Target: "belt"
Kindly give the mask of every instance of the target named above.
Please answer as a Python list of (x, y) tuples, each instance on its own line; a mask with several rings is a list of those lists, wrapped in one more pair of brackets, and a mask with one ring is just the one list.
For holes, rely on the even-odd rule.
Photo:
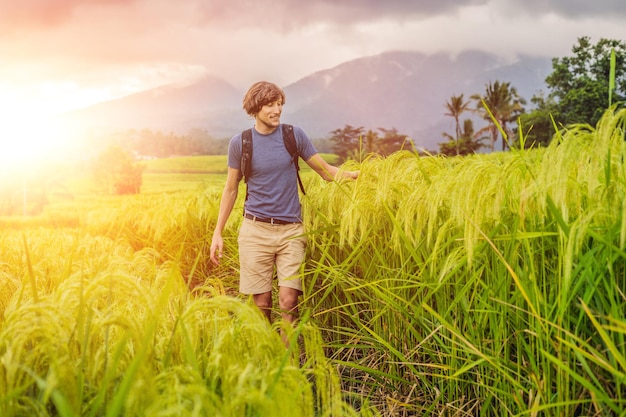
[(279, 225), (296, 224), (301, 222), (294, 222), (282, 220), (274, 218), (263, 218), (255, 216), (249, 213), (244, 213), (244, 218), (255, 221), (272, 224), (273, 225)]

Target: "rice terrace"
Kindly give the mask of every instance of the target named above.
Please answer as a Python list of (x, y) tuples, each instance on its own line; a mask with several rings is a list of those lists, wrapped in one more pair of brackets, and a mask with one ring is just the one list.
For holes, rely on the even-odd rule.
[(0, 414), (4, 416), (301, 416), (527, 415), (531, 416), (622, 415), (626, 413), (626, 146), (626, 109), (610, 108), (595, 127), (580, 125), (561, 130), (548, 147), (459, 157), (426, 156), (407, 151), (346, 163), (362, 172), (357, 182), (326, 183), (304, 171), (307, 194), (303, 199), (309, 241), (307, 261), (302, 270), (305, 286), (299, 324), (288, 329), (291, 344), (287, 350), (278, 335), (279, 321), (270, 326), (248, 300), (237, 294), (236, 232), (240, 216), (232, 217), (226, 232), (229, 258), (216, 268), (206, 261), (225, 173), (216, 171), (166, 174), (193, 159), (147, 161), (143, 191), (135, 195), (108, 197), (80, 194), (76, 199), (51, 201), (38, 216), (2, 217), (0, 256)]
[[(623, 44), (618, 60), (614, 50), (590, 67), (600, 75), (564, 78), (561, 72), (578, 67), (568, 58), (554, 60), (553, 97), (525, 116), (515, 89), (507, 83), (488, 84), (486, 96), (471, 96), (489, 127), (474, 131), (471, 120), (461, 128), (458, 116), (468, 105), (460, 94), (445, 104), (456, 122), (456, 134), (435, 153), (404, 148), (405, 138), (394, 129), (380, 129), (385, 138), (347, 126), (330, 134), (357, 136), (356, 141), (322, 157), (348, 171), (359, 171), (358, 179), (325, 181), (303, 163), (302, 178), (307, 195), (301, 194), (307, 257), (299, 272), (304, 286), (296, 324), (284, 322), (276, 300), (271, 324), (249, 296), (239, 294), (238, 232), (243, 216), (231, 215), (223, 232), (225, 251), (220, 265), (208, 261), (227, 172), (226, 154), (166, 157), (175, 153), (159, 148), (164, 157), (136, 158), (113, 146), (92, 160), (48, 166), (1, 166), (0, 187), (0, 417), (152, 416), (288, 417), (530, 416), (626, 416), (626, 112), (624, 101)], [(178, 149), (192, 144), (163, 134), (143, 142), (156, 149), (168, 141)], [(491, 152), (478, 153), (481, 130), (490, 132)], [(233, 212), (242, 213), (246, 191), (242, 181)], [(506, 123), (518, 122), (517, 133), (509, 144)], [(583, 85), (577, 90), (558, 86), (563, 79)], [(588, 38), (580, 38), (578, 51), (590, 51)], [(611, 43), (602, 39), (595, 54), (600, 56)], [(503, 152), (494, 150), (498, 132), (502, 138)], [(587, 123), (571, 121), (584, 111)], [(499, 107), (489, 97), (505, 98)], [(601, 94), (609, 89), (608, 107)], [(538, 131), (551, 137), (542, 142)]]

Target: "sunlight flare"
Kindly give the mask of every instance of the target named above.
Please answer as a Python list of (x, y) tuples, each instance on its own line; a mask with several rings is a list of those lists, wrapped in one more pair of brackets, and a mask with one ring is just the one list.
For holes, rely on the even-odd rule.
[(50, 160), (63, 157), (70, 150), (71, 140), (64, 133), (62, 126), (50, 116), (15, 115), (12, 119), (6, 122), (0, 134), (0, 145), (2, 150), (0, 154), (0, 163), (3, 167), (12, 169), (21, 168), (28, 169)]

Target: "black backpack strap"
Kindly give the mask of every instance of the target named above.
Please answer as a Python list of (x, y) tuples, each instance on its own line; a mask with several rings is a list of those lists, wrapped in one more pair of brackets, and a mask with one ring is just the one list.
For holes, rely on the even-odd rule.
[(282, 124), (282, 134), (285, 147), (291, 156), (296, 170), (296, 173), (299, 186), (302, 193), (304, 195), (306, 194), (304, 188), (301, 178), (299, 174), (300, 167), (299, 166), (299, 156), (293, 126), (288, 124)]
[(246, 184), (246, 194), (245, 199), (247, 202), (248, 196), (248, 188), (247, 184), (251, 172), (252, 150), (252, 129), (248, 129), (243, 131), (241, 135), (242, 145), (242, 150), (240, 168), (240, 180), (242, 175)]
[(249, 176), (251, 172), (252, 150), (252, 129), (248, 129), (243, 131), (241, 135), (242, 145), (242, 149), (240, 169), (241, 174), (244, 178), (245, 183), (247, 183)]

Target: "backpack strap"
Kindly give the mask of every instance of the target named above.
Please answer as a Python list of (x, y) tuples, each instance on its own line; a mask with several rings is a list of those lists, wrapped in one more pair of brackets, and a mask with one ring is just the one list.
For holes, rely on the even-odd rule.
[[(248, 129), (243, 131), (241, 136), (242, 144), (242, 151), (240, 169), (240, 174), (244, 179), (245, 184), (246, 182), (246, 194), (245, 199), (247, 202), (248, 196), (248, 187), (247, 183), (251, 172), (252, 150), (252, 129)], [(239, 179), (241, 180), (241, 176)]]
[[(299, 174), (299, 156), (293, 126), (286, 124), (282, 124), (282, 133), (284, 145), (292, 158), (293, 163), (295, 167), (299, 186), (302, 193), (305, 195), (304, 187)], [(247, 184), (251, 172), (252, 150), (252, 129), (248, 129), (243, 131), (241, 135), (242, 145), (242, 153), (241, 158), (240, 171), (245, 183)], [(247, 199), (247, 190), (246, 192), (246, 201)]]
[(249, 176), (251, 172), (252, 150), (252, 129), (248, 129), (243, 131), (241, 136), (242, 144), (242, 150), (240, 172), (244, 179), (247, 184)]
[(299, 166), (299, 156), (293, 126), (288, 124), (282, 124), (282, 134), (285, 147), (291, 156), (295, 167), (299, 186), (301, 191), (303, 195), (306, 195), (301, 178), (299, 174), (300, 167)]

